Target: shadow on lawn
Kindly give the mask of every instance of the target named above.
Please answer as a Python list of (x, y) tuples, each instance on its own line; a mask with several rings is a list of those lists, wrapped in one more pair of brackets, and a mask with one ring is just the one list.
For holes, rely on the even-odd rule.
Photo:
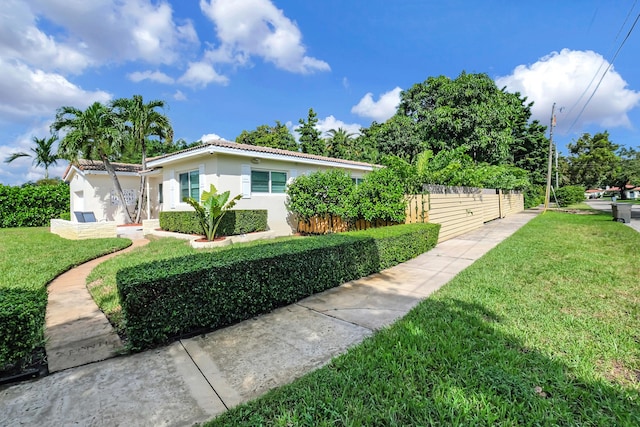
[[(505, 321), (483, 306), (455, 299), (426, 299), (401, 321), (375, 335), (322, 369), (309, 374), (293, 384), (271, 392), (263, 398), (235, 409), (215, 420), (212, 425), (269, 423), (284, 420), (302, 425), (334, 424), (343, 425), (640, 425), (639, 391), (585, 376), (557, 358), (525, 346), (518, 338), (500, 331), (496, 326)], [(569, 360), (580, 355), (565, 354), (562, 358)]]

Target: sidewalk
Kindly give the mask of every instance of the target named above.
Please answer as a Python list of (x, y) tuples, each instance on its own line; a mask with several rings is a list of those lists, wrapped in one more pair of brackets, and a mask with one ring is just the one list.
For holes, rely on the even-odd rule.
[(0, 388), (0, 425), (28, 425), (53, 426), (74, 424), (96, 426), (126, 425), (131, 426), (190, 425), (208, 420), (231, 407), (259, 396), (271, 389), (287, 383), (325, 364), (336, 356), (400, 317), (535, 216), (538, 211), (527, 211), (489, 223), (477, 230), (439, 244), (436, 248), (409, 261), (381, 272), (310, 297), (262, 316), (198, 337), (182, 340), (157, 349), (65, 370), (37, 380)]

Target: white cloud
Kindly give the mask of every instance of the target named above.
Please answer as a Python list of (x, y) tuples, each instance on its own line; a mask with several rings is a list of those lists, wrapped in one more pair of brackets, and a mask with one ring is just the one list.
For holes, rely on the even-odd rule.
[[(506, 87), (509, 92), (519, 92), (535, 103), (532, 109), (532, 117), (547, 125), (551, 114), (552, 103), (556, 102), (557, 131), (562, 134), (567, 132), (589, 98), (603, 73), (609, 64), (601, 55), (592, 51), (575, 51), (564, 49), (559, 52), (553, 52), (531, 65), (518, 65), (510, 75), (496, 78), (496, 82), (499, 87)], [(631, 126), (627, 113), (640, 104), (640, 92), (629, 89), (625, 80), (611, 67), (595, 94), (572, 130), (579, 133), (587, 124), (597, 124), (604, 127)], [(592, 81), (597, 72), (597, 77)]]
[(58, 36), (66, 41), (68, 46), (80, 47), (97, 63), (140, 60), (155, 64), (173, 64), (180, 58), (181, 50), (198, 44), (198, 39), (192, 22), (187, 20), (178, 24), (173, 18), (173, 10), (167, 1), (133, 0), (124, 1), (109, 0), (79, 1), (57, 0), (33, 0), (30, 4), (34, 15), (44, 17), (64, 29)]
[(145, 80), (150, 80), (158, 83), (169, 84), (174, 83), (174, 79), (163, 72), (146, 70), (141, 72), (139, 71), (133, 72), (127, 75), (130, 80), (136, 83)]
[(216, 140), (225, 139), (220, 136), (214, 133), (210, 133), (210, 134), (203, 134), (199, 140), (200, 141), (204, 143), (209, 141)]
[(185, 85), (193, 87), (206, 87), (209, 83), (214, 82), (225, 85), (228, 84), (228, 78), (217, 73), (214, 69), (212, 65), (206, 62), (195, 62), (189, 64), (187, 71), (178, 80), (178, 82)]
[(397, 87), (392, 90), (382, 94), (378, 101), (374, 101), (372, 93), (368, 93), (360, 100), (358, 104), (351, 108), (351, 112), (360, 116), (363, 117), (371, 118), (378, 122), (384, 122), (395, 114), (400, 101), (401, 88)]
[(332, 114), (324, 119), (320, 119), (315, 127), (322, 132), (322, 136), (324, 137), (328, 136), (326, 134), (329, 130), (333, 129), (337, 130), (339, 128), (345, 129), (348, 133), (352, 133), (356, 135), (360, 134), (361, 125), (356, 123), (348, 124), (343, 121), (336, 119)]
[(174, 100), (179, 101), (185, 101), (187, 100), (187, 96), (182, 92), (183, 91), (177, 90), (172, 96)]
[(269, 0), (200, 0), (200, 7), (204, 14), (214, 23), (221, 45), (207, 55), (210, 60), (231, 63), (235, 65), (246, 65), (252, 56), (259, 57), (281, 69), (292, 72), (306, 74), (318, 71), (330, 71), (330, 66), (326, 62), (306, 55), (306, 49), (302, 42), (302, 35), (297, 25), (284, 15), (283, 11), (279, 9)]
[(87, 91), (70, 82), (60, 74), (46, 72), (36, 69), (32, 69), (21, 63), (10, 63), (0, 58), (0, 113), (0, 122), (8, 122), (16, 120), (25, 120), (31, 117), (52, 117), (58, 107), (68, 105), (83, 108), (95, 102), (108, 102), (112, 97), (109, 93), (102, 91)]

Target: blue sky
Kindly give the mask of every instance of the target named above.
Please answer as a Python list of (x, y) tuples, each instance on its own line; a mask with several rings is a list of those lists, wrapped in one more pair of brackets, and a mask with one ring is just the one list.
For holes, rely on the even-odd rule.
[[(557, 126), (553, 135), (561, 150), (584, 132), (609, 131), (612, 142), (633, 147), (640, 146), (640, 28), (633, 29), (585, 110), (577, 117), (640, 13), (637, 0), (597, 1), (547, 1), (527, 2), (501, 1), (353, 0), (349, 1), (249, 0), (154, 1), (146, 0), (4, 0), (0, 20), (0, 154), (2, 160), (15, 151), (29, 151), (32, 136), (46, 137), (57, 108), (68, 104), (82, 109), (94, 102), (141, 94), (145, 100), (164, 99), (176, 136), (189, 142), (218, 136), (232, 141), (243, 131), (279, 121), (294, 128), (311, 106), (318, 113), (320, 130), (342, 127), (354, 131), (392, 116), (401, 91), (432, 76), (445, 75), (454, 79), (461, 72), (486, 73), (511, 92), (519, 91), (534, 102), (534, 117), (548, 125), (553, 102), (557, 104)], [(17, 185), (45, 175), (27, 158), (0, 164), (0, 184)], [(61, 161), (49, 174), (60, 177), (67, 163)]]

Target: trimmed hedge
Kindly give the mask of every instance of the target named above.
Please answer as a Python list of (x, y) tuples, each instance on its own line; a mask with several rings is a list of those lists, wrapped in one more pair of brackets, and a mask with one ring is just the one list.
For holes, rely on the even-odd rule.
[(560, 206), (563, 207), (582, 202), (586, 199), (585, 192), (585, 188), (580, 186), (564, 186), (566, 187), (561, 187), (556, 190), (555, 196)]
[(65, 215), (68, 217), (70, 208), (70, 195), (69, 186), (63, 183), (55, 185), (40, 185), (8, 186), (0, 185), (0, 228), (29, 227), (49, 226), (51, 218), (59, 218)]
[(44, 330), (47, 299), (47, 289), (43, 286), (42, 288), (30, 290), (26, 289), (0, 289), (0, 371), (20, 360), (28, 359), (35, 348), (44, 346)]
[(436, 245), (440, 226), (436, 224), (407, 224), (395, 226), (269, 243), (250, 247), (232, 247), (224, 250), (158, 261), (122, 270), (117, 273), (117, 285), (124, 317), (127, 336), (132, 350), (140, 350), (164, 343), (176, 337), (218, 328), (244, 320), (294, 302), (308, 296), (379, 271), (405, 261), (431, 249)]
[[(230, 210), (223, 216), (216, 233), (216, 237), (236, 235), (267, 230), (267, 210)], [(188, 234), (203, 234), (203, 231), (198, 221), (197, 214), (193, 211), (180, 211), (176, 212), (159, 212), (160, 226), (163, 230)]]

